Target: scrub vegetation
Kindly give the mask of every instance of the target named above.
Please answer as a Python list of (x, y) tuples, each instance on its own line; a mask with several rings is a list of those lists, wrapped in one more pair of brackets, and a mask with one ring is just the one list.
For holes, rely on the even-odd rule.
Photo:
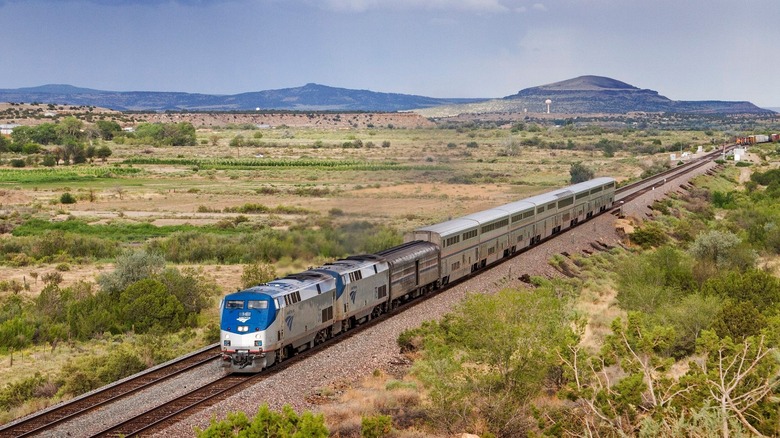
[[(67, 118), (23, 128), (0, 140), (0, 376), (0, 423), (84, 392), (215, 341), (218, 334), (217, 300), (226, 292), (351, 254), (373, 252), (399, 244), (405, 231), (535, 194), (591, 176), (614, 176), (623, 184), (675, 164), (667, 154), (714, 149), (729, 140), (730, 134), (709, 130), (678, 131), (569, 121), (447, 123), (435, 128), (366, 127), (344, 130), (281, 126), (267, 129), (240, 125), (205, 130), (187, 123), (138, 123), (134, 133), (123, 131), (118, 122)], [(414, 363), (409, 375), (384, 386), (387, 407), (361, 419), (354, 429), (374, 437), (405, 430), (446, 435), (466, 431), (486, 436), (561, 435), (589, 430), (600, 435), (778, 434), (776, 396), (779, 286), (773, 269), (780, 249), (776, 145), (765, 145), (754, 153), (758, 158), (749, 168), (728, 164), (719, 175), (700, 178), (688, 192), (655, 204), (656, 219), (637, 223), (624, 248), (575, 260), (577, 277), (555, 280), (534, 279), (533, 291), (507, 289), (492, 295), (473, 294), (451, 315), (403, 334), (398, 344)], [(609, 289), (620, 317), (610, 321), (584, 311), (588, 296)], [(291, 413), (261, 412), (259, 417), (292, 422)], [(583, 343), (584, 330), (596, 327), (601, 336)], [(319, 428), (322, 421), (304, 414), (300, 417)], [(230, 417), (247, 428), (254, 419)], [(750, 364), (741, 371), (729, 364)]]

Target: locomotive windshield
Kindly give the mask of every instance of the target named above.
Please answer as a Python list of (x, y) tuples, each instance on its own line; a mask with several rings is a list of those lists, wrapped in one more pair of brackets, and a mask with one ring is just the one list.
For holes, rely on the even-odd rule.
[(265, 309), (269, 306), (267, 301), (259, 300), (248, 300), (247, 303), (248, 304), (247, 308), (250, 309)]
[(232, 329), (239, 330), (235, 327), (248, 327), (250, 331), (264, 330), (272, 324), (276, 317), (277, 312), (272, 298), (266, 294), (246, 291), (242, 291), (230, 295), (223, 300), (224, 306), (222, 312), (222, 320), (221, 324), (223, 328), (228, 330)]
[(242, 300), (227, 300), (225, 304), (225, 308), (230, 309), (242, 309), (244, 306), (244, 301)]

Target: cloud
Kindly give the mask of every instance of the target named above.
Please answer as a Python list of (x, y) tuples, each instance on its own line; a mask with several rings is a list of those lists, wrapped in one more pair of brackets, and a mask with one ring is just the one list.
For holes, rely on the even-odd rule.
[(29, 3), (47, 4), (64, 2), (68, 1), (73, 3), (80, 2), (86, 2), (106, 6), (134, 6), (138, 5), (143, 6), (152, 6), (175, 3), (187, 6), (205, 6), (215, 4), (224, 3), (224, 1), (238, 1), (236, 0), (39, 0), (35, 1), (27, 0), (0, 0), (0, 9), (7, 4), (24, 2)]
[(446, 10), (496, 13), (505, 12), (509, 10), (500, 0), (325, 0), (325, 3), (329, 9), (347, 12), (363, 12), (371, 10), (421, 10), (442, 11)]

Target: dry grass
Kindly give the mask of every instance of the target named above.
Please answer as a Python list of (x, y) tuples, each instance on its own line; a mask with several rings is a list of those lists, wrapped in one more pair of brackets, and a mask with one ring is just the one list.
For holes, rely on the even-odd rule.
[(329, 398), (319, 409), (324, 415), (328, 427), (331, 431), (332, 436), (347, 437), (359, 437), (362, 417), (378, 415), (392, 415), (396, 432), (393, 436), (405, 437), (426, 436), (432, 436), (424, 431), (424, 417), (422, 413), (422, 402), (418, 383), (407, 376), (402, 380), (394, 379), (380, 371), (375, 371), (374, 375), (366, 378), (356, 385), (346, 388), (334, 388), (323, 392), (340, 395)]

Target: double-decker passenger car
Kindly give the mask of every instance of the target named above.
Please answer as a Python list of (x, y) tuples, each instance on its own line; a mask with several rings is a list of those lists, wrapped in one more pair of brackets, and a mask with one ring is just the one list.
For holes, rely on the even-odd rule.
[(611, 178), (597, 178), (592, 180), (483, 211), (430, 226), (419, 228), (405, 236), (406, 241), (421, 240), (431, 242), (439, 246), (441, 253), (441, 275), (443, 284), (454, 281), (546, 238), (606, 210), (614, 202), (615, 180)]

